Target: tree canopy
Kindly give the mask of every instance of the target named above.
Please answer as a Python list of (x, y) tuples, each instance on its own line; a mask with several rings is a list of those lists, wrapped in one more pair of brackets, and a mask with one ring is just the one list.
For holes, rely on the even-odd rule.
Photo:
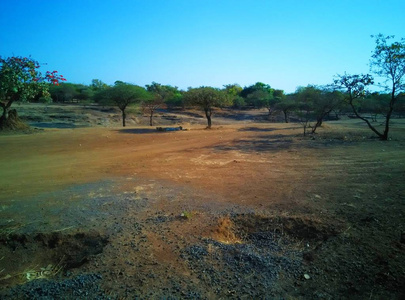
[(124, 128), (126, 125), (126, 113), (125, 111), (128, 106), (135, 103), (140, 103), (142, 99), (148, 97), (146, 90), (142, 87), (122, 82), (123, 81), (116, 81), (114, 86), (101, 90), (97, 95), (101, 103), (105, 105), (115, 105), (121, 110), (122, 114), (122, 123)]
[(0, 120), (0, 129), (8, 128), (12, 128), (16, 126), (17, 116), (16, 112), (12, 113), (13, 118), (9, 119), (9, 112), (12, 105), (15, 101), (29, 101), (40, 95), (49, 99), (50, 95), (48, 89), (50, 83), (57, 85), (62, 81), (66, 81), (66, 79), (56, 71), (47, 71), (44, 77), (39, 70), (40, 66), (39, 63), (31, 58), (12, 56), (14, 57), (2, 58), (0, 56), (0, 106), (3, 110)]
[(212, 117), (212, 111), (214, 107), (222, 107), (231, 104), (230, 100), (223, 91), (217, 88), (209, 87), (203, 87), (196, 88), (190, 88), (185, 94), (185, 100), (188, 105), (201, 107), (204, 111), (207, 119), (207, 124), (208, 122), (207, 128), (211, 128), (212, 124), (211, 115)]

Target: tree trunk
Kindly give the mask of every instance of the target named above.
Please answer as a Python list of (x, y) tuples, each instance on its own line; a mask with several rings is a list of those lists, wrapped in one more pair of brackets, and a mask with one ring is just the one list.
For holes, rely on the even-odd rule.
[(315, 133), (317, 128), (321, 126), (323, 121), (322, 118), (320, 119), (318, 119), (314, 126), (313, 125), (311, 133), (313, 134)]
[(271, 120), (272, 110), (271, 108), (267, 108), (268, 110), (268, 116), (267, 117), (269, 121)]
[(204, 111), (205, 109), (205, 113), (207, 120), (208, 124), (207, 128), (210, 129), (212, 124), (211, 118), (212, 112), (213, 111), (209, 108), (205, 108)]
[(385, 128), (383, 133), (380, 137), (380, 139), (385, 141), (388, 140), (388, 135), (390, 126), (389, 122), (393, 111), (396, 98), (395, 97), (395, 90), (396, 92), (395, 85), (394, 85), (392, 89), (391, 97), (390, 106), (389, 110), (386, 116)]
[(6, 129), (15, 130), (24, 130), (29, 129), (29, 126), (27, 125), (23, 122), (21, 120), (18, 116), (17, 111), (14, 109), (10, 110), (9, 111), (7, 107), (3, 107), (3, 113), (1, 117), (0, 118), (0, 130)]
[(1, 105), (3, 109), (3, 112), (1, 117), (0, 118), (0, 129), (2, 129), (6, 128), (6, 126), (8, 115), (8, 110), (5, 105)]
[(287, 110), (283, 110), (284, 115), (285, 123), (289, 123), (288, 118), (288, 111)]
[(153, 126), (153, 118), (154, 110), (151, 110), (150, 115), (150, 126)]
[[(377, 129), (373, 127), (371, 123), (366, 119), (364, 117), (360, 116), (355, 107), (353, 104), (353, 99), (351, 93), (350, 96), (349, 104), (351, 107), (353, 112), (356, 116), (358, 118), (364, 121), (373, 132), (382, 140), (388, 140), (386, 135), (385, 139), (384, 139), (384, 135), (380, 133)], [(388, 129), (387, 131), (387, 135), (388, 135)], [(387, 114), (387, 118), (388, 120), (388, 116)]]
[(122, 123), (124, 128), (126, 125), (126, 115), (125, 110), (126, 109), (122, 110)]

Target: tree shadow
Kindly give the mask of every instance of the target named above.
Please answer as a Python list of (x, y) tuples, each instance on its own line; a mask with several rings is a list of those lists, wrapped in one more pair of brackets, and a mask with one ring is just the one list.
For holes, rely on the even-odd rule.
[(295, 127), (277, 128), (269, 128), (255, 127), (251, 126), (253, 127), (246, 127), (239, 129), (239, 131), (243, 131), (258, 132), (269, 132), (277, 130), (291, 130), (299, 128), (302, 128), (300, 127)]
[(243, 127), (245, 128), (241, 128), (237, 131), (243, 131), (243, 132), (247, 131), (252, 132), (269, 132), (274, 131), (279, 129), (275, 128), (268, 128), (252, 127)]
[(259, 152), (276, 152), (290, 149), (295, 144), (293, 138), (287, 135), (280, 134), (276, 135), (263, 135), (248, 139), (244, 139), (236, 140), (231, 143), (213, 146), (213, 151), (238, 151), (246, 153)]
[(163, 133), (163, 131), (157, 131), (156, 128), (124, 128), (126, 129), (122, 129), (116, 130), (120, 133), (129, 134), (144, 134), (159, 133)]

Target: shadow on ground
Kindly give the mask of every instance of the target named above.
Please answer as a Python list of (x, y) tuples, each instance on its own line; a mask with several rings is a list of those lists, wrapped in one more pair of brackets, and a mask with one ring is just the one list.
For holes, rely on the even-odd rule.
[(294, 144), (294, 140), (287, 135), (278, 134), (280, 135), (266, 135), (258, 136), (253, 139), (246, 139), (234, 140), (233, 142), (224, 144), (217, 145), (212, 148), (216, 151), (239, 151), (247, 153), (256, 152), (275, 152), (283, 150), (287, 150), (291, 148)]
[(120, 133), (129, 134), (143, 134), (158, 133), (162, 133), (162, 131), (157, 131), (156, 128), (131, 128), (129, 129), (122, 129), (116, 130)]
[(271, 128), (253, 127), (243, 127), (245, 128), (240, 128), (239, 131), (245, 132), (249, 131), (250, 132), (270, 132), (278, 130), (293, 130), (301, 127), (295, 127), (277, 128)]

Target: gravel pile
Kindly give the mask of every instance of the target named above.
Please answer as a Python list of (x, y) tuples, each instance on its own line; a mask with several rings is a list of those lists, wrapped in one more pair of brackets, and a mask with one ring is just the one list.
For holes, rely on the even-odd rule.
[(105, 294), (100, 288), (100, 284), (102, 277), (98, 274), (88, 274), (84, 275), (80, 275), (69, 279), (65, 279), (61, 281), (57, 281), (44, 279), (40, 279), (29, 282), (26, 284), (17, 286), (1, 293), (0, 294), (0, 298), (5, 299), (39, 299), (43, 300), (58, 299), (114, 299)]
[(245, 243), (225, 244), (211, 239), (203, 240), (201, 244), (193, 245), (186, 248), (181, 252), (181, 257), (186, 260), (191, 270), (198, 278), (206, 284), (212, 286), (212, 289), (217, 296), (224, 297), (261, 297), (264, 295), (275, 297), (282, 295), (281, 288), (278, 284), (279, 277), (297, 278), (302, 275), (302, 253), (295, 250), (286, 250), (285, 245), (279, 245), (275, 235), (270, 232), (262, 232), (253, 234), (246, 239)]

